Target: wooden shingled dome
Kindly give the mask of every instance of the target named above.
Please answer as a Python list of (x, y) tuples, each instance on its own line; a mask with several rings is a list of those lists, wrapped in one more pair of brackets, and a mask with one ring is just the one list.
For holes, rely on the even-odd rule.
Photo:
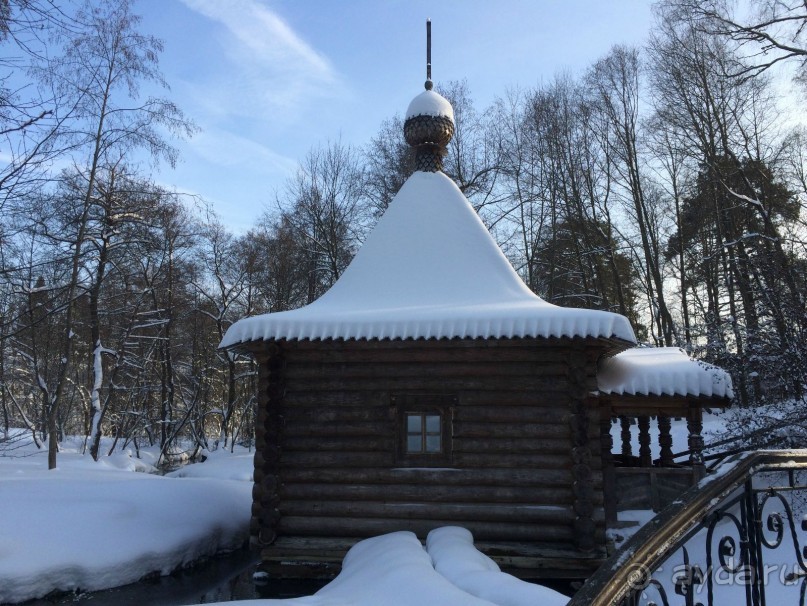
[(446, 155), (446, 148), (454, 133), (454, 125), (452, 120), (445, 116), (419, 115), (408, 118), (404, 125), (404, 135), (407, 143), (415, 148), (415, 169), (427, 172), (437, 172), (442, 170), (443, 166), (442, 158)]

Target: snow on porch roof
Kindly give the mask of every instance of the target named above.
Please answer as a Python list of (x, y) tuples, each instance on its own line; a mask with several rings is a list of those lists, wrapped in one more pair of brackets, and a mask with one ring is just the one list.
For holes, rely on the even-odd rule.
[(691, 359), (683, 349), (672, 347), (654, 348), (654, 347), (629, 349), (605, 360), (600, 367), (597, 377), (600, 392), (613, 395), (716, 397), (733, 398), (732, 379), (723, 369), (704, 362)]
[(547, 303), (530, 291), (517, 274), (458, 187), (443, 173), (416, 172), (407, 181), (393, 200), (388, 209), (342, 276), (320, 299), (300, 309), (245, 318), (230, 327), (219, 346), (225, 348), (253, 340), (500, 338), (525, 337), (591, 337), (615, 338), (635, 343), (634, 331), (625, 317), (609, 312), (564, 308)]

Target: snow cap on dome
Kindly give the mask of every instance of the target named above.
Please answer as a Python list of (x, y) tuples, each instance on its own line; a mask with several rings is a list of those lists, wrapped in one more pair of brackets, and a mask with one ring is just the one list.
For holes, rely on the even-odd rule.
[(440, 117), (445, 117), (454, 122), (454, 113), (451, 104), (442, 96), (432, 90), (426, 90), (414, 98), (409, 105), (406, 114), (405, 119), (407, 119), (422, 115)]

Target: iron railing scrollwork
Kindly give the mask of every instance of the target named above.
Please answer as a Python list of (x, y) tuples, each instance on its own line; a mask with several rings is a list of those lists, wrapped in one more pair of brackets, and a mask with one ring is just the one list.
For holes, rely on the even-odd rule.
[(625, 606), (733, 606), (743, 604), (758, 606), (778, 606), (782, 603), (807, 606), (807, 451), (763, 451), (730, 458), (716, 473), (688, 492), (639, 531), (609, 559), (572, 599), (568, 606), (619, 604)]

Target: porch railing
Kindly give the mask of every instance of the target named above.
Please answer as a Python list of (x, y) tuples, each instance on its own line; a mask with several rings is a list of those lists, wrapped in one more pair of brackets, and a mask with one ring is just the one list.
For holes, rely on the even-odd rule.
[(807, 450), (791, 451), (759, 451), (731, 457), (659, 514), (616, 551), (573, 597), (568, 606), (602, 606), (618, 604), (626, 606), (688, 606), (806, 604), (807, 583)]

